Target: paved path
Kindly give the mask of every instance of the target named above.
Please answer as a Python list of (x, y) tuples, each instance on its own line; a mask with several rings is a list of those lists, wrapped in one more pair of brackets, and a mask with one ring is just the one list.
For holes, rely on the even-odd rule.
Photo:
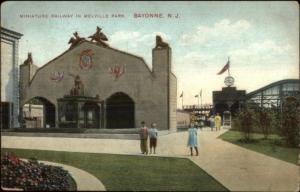
[(299, 166), (280, 160), (249, 150), (219, 139), (214, 139), (220, 134), (215, 132), (216, 133), (209, 134), (204, 132), (205, 137), (202, 138), (201, 144), (202, 146), (199, 153), (199, 157), (190, 159), (194, 162), (217, 179), (217, 180), (223, 184), (229, 189), (233, 191), (296, 191), (299, 183)]
[[(296, 191), (299, 179), (299, 167), (293, 164), (282, 161), (256, 152), (245, 149), (217, 138), (224, 130), (217, 132), (212, 132), (207, 129), (199, 132), (200, 143), (199, 156), (189, 157), (189, 150), (186, 146), (187, 140), (187, 132), (182, 132), (161, 136), (159, 139), (157, 153), (161, 156), (165, 156), (184, 157), (189, 158), (230, 190), (235, 191)], [(121, 154), (141, 155), (139, 147), (139, 141), (135, 140), (99, 139), (75, 138), (61, 138), (39, 137), (24, 137), (2, 136), (2, 147), (11, 148), (36, 149), (49, 150), (83, 152)]]

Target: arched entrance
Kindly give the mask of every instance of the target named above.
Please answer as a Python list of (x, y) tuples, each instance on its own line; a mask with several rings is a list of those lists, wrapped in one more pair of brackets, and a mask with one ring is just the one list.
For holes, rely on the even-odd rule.
[(25, 103), (22, 107), (22, 127), (32, 128), (51, 127), (55, 127), (55, 105), (53, 104), (48, 100), (42, 97), (34, 97)]
[(106, 100), (106, 128), (134, 128), (134, 101), (127, 95), (121, 92), (117, 92), (111, 96)]

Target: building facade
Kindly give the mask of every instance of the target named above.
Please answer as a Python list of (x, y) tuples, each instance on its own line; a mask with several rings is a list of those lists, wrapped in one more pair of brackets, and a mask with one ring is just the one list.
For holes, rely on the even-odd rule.
[(18, 48), (19, 40), (23, 34), (1, 27), (1, 129), (11, 128), (15, 127), (19, 127), (19, 121), (18, 117), (19, 113), (19, 81)]
[(214, 114), (218, 113), (222, 115), (224, 111), (230, 111), (233, 115), (242, 110), (245, 104), (246, 96), (246, 91), (244, 90), (237, 90), (236, 87), (226, 86), (228, 87), (223, 87), (221, 91), (213, 91), (213, 112)]
[[(155, 122), (159, 129), (170, 130), (176, 130), (176, 122), (177, 80), (175, 75), (171, 71), (171, 65), (172, 61), (171, 48), (158, 36), (156, 40), (156, 46), (152, 51), (152, 70), (148, 67), (143, 58), (112, 48), (105, 42), (105, 38), (99, 39), (89, 41), (79, 37), (75, 31), (71, 47), (63, 53), (39, 68), (33, 64), (31, 53), (26, 61), (20, 67), (20, 99), (21, 107), (33, 100), (38, 100), (44, 104), (44, 126), (59, 127), (59, 122), (68, 121), (72, 121), (70, 113), (75, 110), (78, 114), (77, 125), (80, 125), (81, 118), (86, 122), (91, 118), (101, 119), (100, 123), (93, 124), (92, 128), (135, 128), (140, 126), (140, 122), (145, 121), (150, 127), (150, 123)], [(93, 111), (80, 111), (89, 104), (83, 101), (89, 98), (100, 101), (94, 103)], [(68, 104), (72, 96), (77, 101), (82, 102), (75, 107)], [(58, 101), (62, 101), (62, 97), (66, 105), (58, 105)], [(99, 33), (98, 27), (96, 34), (104, 35)]]

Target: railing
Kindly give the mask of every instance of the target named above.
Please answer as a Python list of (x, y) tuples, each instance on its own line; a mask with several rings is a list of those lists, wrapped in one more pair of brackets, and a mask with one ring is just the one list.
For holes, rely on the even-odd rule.
[(213, 108), (213, 105), (211, 104), (207, 104), (203, 105), (185, 105), (184, 104), (183, 109), (189, 109), (204, 110), (208, 110)]

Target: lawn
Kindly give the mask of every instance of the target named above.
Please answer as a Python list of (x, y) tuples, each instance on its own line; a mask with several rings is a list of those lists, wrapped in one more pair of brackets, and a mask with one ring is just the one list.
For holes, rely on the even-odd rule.
[(107, 190), (118, 191), (184, 191), (228, 191), (225, 187), (192, 162), (191, 160), (183, 158), (179, 158), (147, 156), (118, 155), (108, 154), (82, 153), (76, 152), (66, 152), (52, 151), (36, 150), (14, 149), (1, 149), (1, 153), (8, 152), (12, 152), (22, 158), (27, 158), (34, 157), (40, 160), (44, 160), (66, 164), (82, 169), (92, 174), (102, 181)]
[(263, 134), (255, 133), (252, 134), (253, 138), (255, 142), (251, 143), (245, 143), (238, 141), (243, 138), (242, 133), (238, 131), (236, 131), (230, 130), (218, 137), (224, 140), (242, 147), (273, 157), (279, 159), (295, 164), (297, 164), (298, 158), (298, 149), (296, 148), (289, 148), (281, 146), (275, 143), (281, 142), (281, 138), (277, 135), (273, 134), (269, 135), (268, 139), (263, 139)]

